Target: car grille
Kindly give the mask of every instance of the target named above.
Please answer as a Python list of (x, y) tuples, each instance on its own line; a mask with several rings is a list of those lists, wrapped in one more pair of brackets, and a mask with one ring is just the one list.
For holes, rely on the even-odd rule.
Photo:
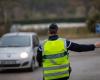
[(0, 67), (19, 67), (21, 65), (19, 64), (5, 64), (1, 65), (0, 63)]
[(19, 67), (20, 65), (20, 63), (19, 63), (15, 60), (0, 60), (0, 67)]

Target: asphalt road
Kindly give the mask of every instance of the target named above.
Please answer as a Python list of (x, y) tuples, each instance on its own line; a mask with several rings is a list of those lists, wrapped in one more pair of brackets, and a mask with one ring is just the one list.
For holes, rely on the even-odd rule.
[[(72, 71), (71, 75), (70, 80), (100, 80), (100, 48), (96, 49), (94, 50), (96, 51), (84, 52), (79, 53), (77, 52), (71, 52), (70, 50), (70, 57), (72, 69)], [(42, 80), (42, 75), (43, 77), (42, 72), (42, 68), (36, 68), (34, 71), (34, 72), (21, 71), (17, 70), (8, 70), (1, 72), (0, 73), (0, 80)], [(97, 41), (100, 41), (100, 38), (93, 38), (95, 39), (91, 38), (93, 39), (88, 39), (72, 40), (72, 41), (80, 43), (86, 43), (84, 44), (93, 43)]]

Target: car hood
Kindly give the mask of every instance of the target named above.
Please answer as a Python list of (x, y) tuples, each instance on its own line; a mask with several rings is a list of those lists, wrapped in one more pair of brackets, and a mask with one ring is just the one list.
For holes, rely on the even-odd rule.
[(13, 47), (15, 48), (12, 47), (10, 48), (0, 48), (0, 60), (5, 59), (9, 60), (10, 59), (19, 59), (20, 58), (20, 54), (23, 52), (28, 52), (32, 49), (29, 47), (23, 47), (25, 48), (22, 47), (18, 48), (20, 47), (17, 48)]

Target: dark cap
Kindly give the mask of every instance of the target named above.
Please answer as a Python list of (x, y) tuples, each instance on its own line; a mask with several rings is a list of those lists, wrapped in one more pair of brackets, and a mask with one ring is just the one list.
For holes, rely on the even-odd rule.
[(53, 29), (58, 30), (58, 28), (57, 24), (53, 23), (49, 26), (49, 29)]
[(58, 28), (57, 24), (53, 23), (49, 26), (49, 33), (52, 34), (56, 34), (58, 29)]

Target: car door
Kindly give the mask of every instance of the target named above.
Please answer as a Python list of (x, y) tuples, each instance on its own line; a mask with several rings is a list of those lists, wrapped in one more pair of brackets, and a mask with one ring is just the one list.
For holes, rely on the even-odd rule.
[(39, 44), (39, 40), (37, 36), (35, 35), (32, 36), (32, 40), (33, 44), (32, 42), (34, 52), (36, 57), (37, 54), (37, 48)]

